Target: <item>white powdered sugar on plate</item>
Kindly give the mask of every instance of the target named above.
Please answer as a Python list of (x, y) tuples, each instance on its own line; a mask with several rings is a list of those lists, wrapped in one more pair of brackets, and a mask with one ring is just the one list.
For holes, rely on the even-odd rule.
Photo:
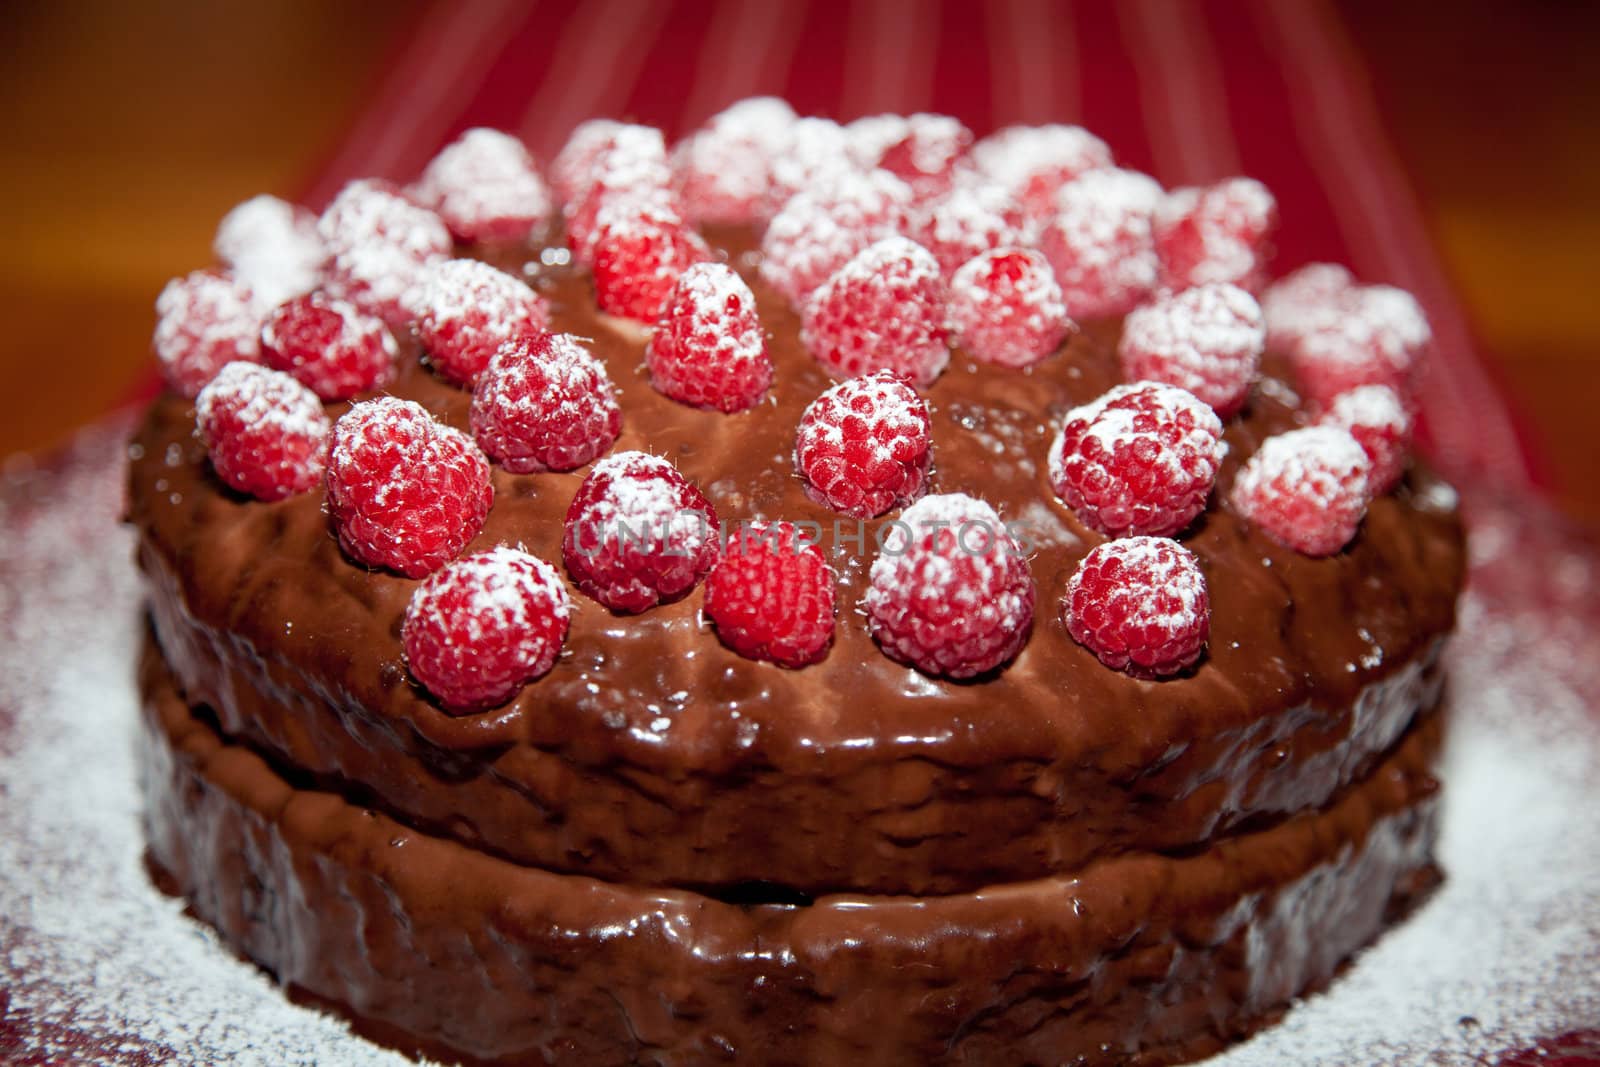
[[(232, 956), (213, 933), (152, 887), (145, 873), (135, 750), (134, 659), (143, 629), (129, 535), (118, 527), (127, 419), (86, 432), (64, 459), (33, 470), (15, 462), (0, 487), (0, 955), (0, 1060), (106, 1063), (403, 1065), (411, 1062), (361, 1040), (329, 1015), (292, 1005), (267, 975)], [(1282, 1022), (1211, 1061), (1212, 1067), (1483, 1064), (1508, 1050), (1600, 1020), (1600, 901), (1600, 819), (1600, 722), (1585, 703), (1600, 681), (1600, 637), (1591, 600), (1599, 575), (1594, 555), (1565, 548), (1516, 503), (1481, 506), (1472, 536), (1476, 571), (1451, 656), (1455, 715), (1444, 765), (1443, 886), (1357, 960), (1328, 990), (1296, 1005)]]

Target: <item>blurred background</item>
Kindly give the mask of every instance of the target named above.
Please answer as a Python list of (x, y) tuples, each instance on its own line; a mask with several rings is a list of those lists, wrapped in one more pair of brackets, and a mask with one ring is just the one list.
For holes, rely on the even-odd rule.
[[(228, 207), (260, 191), (295, 197), (325, 167), (429, 10), (420, 0), (277, 0), (266, 4), (49, 2), (10, 3), (4, 19), (0, 107), (8, 117), (0, 168), (0, 197), (10, 253), (0, 261), (9, 312), (0, 337), (0, 368), (14, 395), (0, 426), (0, 456), (15, 465), (135, 394), (150, 375), (151, 302), (167, 278), (207, 264), (214, 226)], [(1332, 7), (1365, 67), (1383, 120), (1424, 206), (1425, 222), (1474, 324), (1485, 358), (1533, 437), (1538, 476), (1564, 510), (1588, 524), (1600, 524), (1600, 480), (1592, 474), (1600, 383), (1600, 322), (1593, 264), (1600, 236), (1600, 5), (1579, 2), (1398, 4), (1383, 0), (1335, 0)]]

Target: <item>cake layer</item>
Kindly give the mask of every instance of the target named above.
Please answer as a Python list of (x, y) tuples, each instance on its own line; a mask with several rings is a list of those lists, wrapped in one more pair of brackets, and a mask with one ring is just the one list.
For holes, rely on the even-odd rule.
[(151, 860), (228, 942), (301, 992), (423, 1044), (502, 1063), (696, 1064), (754, 1057), (765, 1063), (983, 1064), (1164, 1063), (1200, 1056), (1270, 1020), (1293, 998), (1319, 985), (1432, 880), (1437, 787), (1427, 768), (1438, 742), (1439, 716), (1425, 716), (1367, 776), (1324, 808), (1183, 856), (1129, 855), (1094, 862), (1073, 877), (1056, 877), (942, 897), (827, 896), (808, 906), (735, 906), (689, 892), (638, 888), (522, 867), (408, 828), (334, 794), (294, 786), (245, 746), (228, 743), (180, 698), (158, 650), (150, 643), (142, 660), (145, 786)]
[[(1462, 561), (1458, 520), (1424, 473), (1372, 505), (1360, 535), (1342, 554), (1313, 560), (1281, 547), (1215, 505), (1184, 538), (1207, 575), (1213, 610), (1209, 655), (1190, 676), (1153, 684), (1105, 668), (1065, 633), (1055, 604), (1077, 562), (1101, 538), (1078, 523), (1048, 485), (1045, 452), (1063, 413), (1116, 383), (1115, 324), (1092, 325), (1060, 354), (1027, 372), (975, 366), (961, 354), (925, 394), (934, 414), (934, 489), (984, 496), (1031, 541), (1040, 604), (1032, 638), (1012, 666), (974, 685), (935, 681), (885, 658), (858, 615), (878, 524), (863, 530), (807, 500), (790, 460), (795, 424), (829, 381), (798, 343), (793, 314), (752, 276), (777, 373), (770, 399), (740, 416), (693, 410), (655, 393), (640, 368), (642, 337), (594, 313), (588, 280), (558, 268), (539, 275), (556, 327), (590, 339), (621, 391), (625, 428), (617, 446), (664, 454), (707, 493), (726, 524), (756, 517), (815, 521), (840, 580), (836, 644), (824, 663), (792, 672), (726, 650), (699, 616), (700, 593), (635, 617), (617, 617), (580, 595), (565, 652), (552, 672), (503, 707), (467, 717), (448, 714), (411, 680), (400, 657), (399, 623), (416, 582), (359, 567), (341, 555), (315, 492), (275, 504), (242, 499), (219, 486), (193, 437), (189, 404), (169, 396), (155, 404), (136, 441), (129, 498), (161, 642), (189, 699), (214, 707), (224, 733), (424, 828), (542, 868), (643, 884), (710, 887), (769, 881), (808, 895), (833, 891), (948, 893), (1062, 873), (1120, 851), (1193, 848), (1234, 826), (1319, 805), (1387, 748), (1437, 689), (1436, 648), (1451, 626)], [(559, 562), (563, 516), (583, 473), (515, 476), (495, 471), (496, 502), (475, 549), (507, 542)], [(1272, 382), (1259, 387), (1247, 415), (1230, 423), (1219, 496), (1260, 440), (1300, 418)], [(411, 347), (393, 389), (465, 428), (468, 397), (419, 365)]]

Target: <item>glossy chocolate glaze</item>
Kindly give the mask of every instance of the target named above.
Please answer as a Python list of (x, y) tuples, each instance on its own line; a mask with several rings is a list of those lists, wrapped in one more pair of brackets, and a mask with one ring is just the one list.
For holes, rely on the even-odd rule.
[(225, 939), (297, 991), (366, 1020), (405, 1049), (460, 1054), (477, 1062), (694, 1065), (710, 1063), (930, 1065), (1163, 1064), (1205, 1055), (1276, 1017), (1291, 999), (1316, 987), (1432, 883), (1437, 786), (1427, 769), (1437, 747), (1440, 718), (1422, 717), (1361, 782), (1342, 791), (1329, 805), (1181, 858), (1143, 854), (1100, 859), (1076, 873), (938, 898), (827, 896), (808, 906), (735, 906), (686, 891), (627, 887), (520, 866), (405, 826), (336, 794), (294, 787), (244, 745), (228, 743), (185, 703), (152, 642), (142, 662), (144, 787), (151, 861)]
[[(1189, 677), (1143, 682), (1105, 668), (1066, 635), (1056, 605), (1077, 560), (1101, 540), (1056, 499), (1046, 480), (1046, 451), (1063, 412), (1116, 384), (1115, 323), (1094, 324), (1046, 363), (1025, 372), (974, 364), (962, 354), (925, 394), (934, 413), (934, 489), (979, 494), (1027, 531), (1039, 594), (1034, 633), (1014, 664), (975, 684), (935, 681), (883, 657), (858, 613), (874, 545), (832, 544), (841, 611), (833, 650), (824, 663), (795, 672), (744, 659), (723, 647), (699, 617), (700, 593), (639, 616), (617, 617), (580, 595), (566, 650), (554, 670), (501, 709), (458, 718), (441, 710), (410, 679), (400, 658), (399, 623), (414, 582), (352, 565), (329, 532), (318, 492), (270, 505), (229, 494), (208, 471), (185, 400), (158, 400), (137, 437), (129, 494), (159, 640), (189, 701), (214, 707), (223, 731), (279, 763), (415, 826), (530, 865), (632, 884), (720, 888), (760, 881), (800, 892), (949, 893), (1062, 873), (1123, 851), (1191, 849), (1231, 830), (1318, 806), (1369, 768), (1438, 693), (1437, 647), (1451, 626), (1463, 566), (1459, 521), (1424, 472), (1375, 504), (1347, 551), (1318, 561), (1280, 547), (1214, 503), (1183, 540), (1201, 558), (1214, 604), (1209, 654)], [(790, 458), (799, 413), (830, 382), (798, 344), (795, 315), (750, 272), (744, 237), (723, 240), (756, 289), (777, 370), (773, 393), (753, 411), (732, 416), (689, 409), (655, 393), (641, 368), (642, 334), (596, 314), (587, 278), (557, 268), (538, 274), (558, 328), (590, 338), (621, 391), (625, 431), (616, 446), (665, 454), (712, 499), (726, 523), (748, 518), (837, 519), (805, 498)], [(559, 564), (561, 520), (583, 473), (514, 476), (495, 471), (496, 503), (475, 548), (513, 542)], [(1278, 384), (1266, 383), (1226, 433), (1230, 451), (1217, 498), (1262, 437), (1297, 421)], [(452, 424), (465, 428), (468, 397), (420, 367), (411, 348), (393, 392), (417, 399)]]

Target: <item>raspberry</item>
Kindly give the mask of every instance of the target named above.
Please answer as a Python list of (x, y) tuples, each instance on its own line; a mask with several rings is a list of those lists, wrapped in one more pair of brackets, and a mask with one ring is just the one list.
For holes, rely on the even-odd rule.
[(474, 436), (486, 453), (508, 471), (521, 474), (572, 470), (593, 460), (611, 447), (621, 429), (621, 415), (607, 371), (569, 334), (526, 334), (510, 340), (497, 352), (479, 378), (472, 398), (470, 421)]
[(237, 278), (254, 292), (261, 305), (271, 308), (318, 287), (328, 255), (318, 232), (315, 214), (272, 196), (261, 195), (241, 203), (224, 215), (213, 241), (213, 251)]
[(925, 249), (903, 238), (893, 237), (875, 243), (854, 256), (811, 296), (803, 312), (801, 338), (807, 349), (833, 376), (854, 377), (877, 370), (892, 370), (923, 386), (933, 383), (949, 362), (943, 319), (944, 294), (937, 261)]
[(1017, 368), (1029, 366), (1053, 354), (1074, 328), (1049, 264), (1039, 252), (1008, 247), (980, 254), (957, 271), (950, 285), (947, 318), (950, 329), (964, 349), (977, 360)]
[(412, 317), (408, 297), (427, 263), (447, 256), (452, 247), (449, 231), (436, 214), (411, 202), (387, 182), (357, 181), (347, 184), (325, 210), (318, 223), (319, 233), (333, 257), (328, 272), (327, 287), (330, 292), (394, 327), (405, 325)]
[(595, 163), (611, 146), (624, 124), (611, 119), (595, 118), (578, 123), (551, 163), (549, 170), (552, 190), (557, 203), (565, 208), (571, 208), (588, 188)]
[(1073, 639), (1091, 651), (1107, 666), (1148, 680), (1177, 674), (1197, 662), (1209, 635), (1210, 607), (1206, 581), (1194, 555), (1175, 541), (1161, 537), (1140, 536), (1111, 541), (1096, 547), (1082, 560), (1069, 582), (1062, 606), (1062, 619)]
[(670, 209), (645, 205), (620, 205), (602, 215), (593, 245), (593, 278), (599, 307), (605, 312), (652, 324), (658, 319), (681, 274), (693, 264), (710, 260), (711, 254), (705, 242)]
[(327, 465), (327, 505), (342, 547), (355, 561), (373, 567), (384, 567), (411, 578), (423, 577), (457, 555), (482, 527), (494, 498), (488, 462), (469, 436), (438, 422), (419, 404), (390, 396), (354, 404), (334, 425)]
[(1268, 437), (1237, 475), (1230, 498), (1234, 510), (1280, 543), (1309, 556), (1327, 556), (1339, 551), (1355, 534), (1370, 500), (1369, 481), (1371, 463), (1351, 433), (1333, 426), (1317, 426)]
[(1386, 385), (1404, 397), (1410, 397), (1416, 369), (1432, 338), (1426, 318), (1413, 296), (1389, 286), (1356, 286), (1342, 293), (1331, 308), (1312, 316), (1302, 325), (1303, 334), (1287, 348), (1298, 388), (1313, 407), (1327, 407), (1341, 393), (1366, 385)]
[(616, 613), (637, 613), (686, 595), (714, 564), (718, 551), (718, 518), (710, 502), (667, 460), (640, 452), (620, 452), (597, 463), (579, 488), (567, 512), (562, 554), (569, 573), (579, 589)]
[[(830, 187), (868, 170), (856, 161), (852, 136), (846, 129), (832, 120), (805, 116), (789, 123), (784, 149), (772, 160), (772, 182), (770, 190), (770, 213), (775, 214), (799, 193)], [(893, 177), (882, 171), (883, 178)]]
[(1142, 535), (1170, 536), (1185, 528), (1205, 507), (1224, 455), (1221, 421), (1209, 406), (1182, 389), (1152, 381), (1116, 387), (1095, 401), (1069, 412), (1050, 450), (1050, 478), (1056, 492), (1088, 526), (1112, 538)]
[(978, 177), (999, 186), (1033, 218), (1047, 218), (1054, 210), (1054, 197), (1058, 188), (1082, 174), (1113, 165), (1110, 150), (1104, 142), (1080, 127), (1066, 125), (1009, 126), (980, 140), (971, 150), (970, 161)]
[(1259, 306), (1248, 292), (1230, 284), (1202, 285), (1137, 309), (1127, 316), (1118, 352), (1126, 380), (1152, 380), (1182, 387), (1212, 406), (1224, 420), (1242, 409), (1256, 377), (1264, 344), (1264, 326)]
[(660, 130), (627, 124), (616, 129), (608, 142), (595, 158), (566, 209), (567, 242), (580, 264), (589, 264), (602, 217), (610, 208), (625, 214), (635, 214), (646, 207), (675, 212), (671, 191), (672, 176)]
[(451, 712), (472, 712), (499, 705), (552, 668), (567, 634), (571, 609), (569, 593), (554, 566), (515, 548), (501, 546), (460, 559), (428, 577), (414, 590), (402, 623), (401, 640), (410, 673)]
[(662, 393), (685, 404), (732, 413), (755, 406), (769, 387), (773, 371), (753, 294), (738, 274), (723, 264), (703, 263), (691, 266), (680, 278), (644, 354), (653, 385)]
[(711, 119), (703, 128), (677, 145), (671, 154), (675, 194), (687, 218), (697, 223), (758, 223), (767, 221), (777, 205), (770, 203), (773, 162), (784, 152), (795, 114), (787, 103), (773, 96), (742, 100)]
[(870, 572), (870, 584), (865, 600), (871, 633), (888, 656), (930, 674), (962, 679), (984, 674), (1014, 658), (1026, 640), (1032, 625), (1035, 590), (1024, 554), (992, 508), (985, 502), (960, 493), (926, 497), (906, 510), (888, 529)]
[(911, 194), (904, 183), (882, 171), (869, 174), (848, 173), (793, 197), (777, 213), (762, 238), (761, 276), (797, 308), (840, 267), (875, 241), (895, 235), (901, 227)]
[(1163, 194), (1154, 180), (1136, 172), (1108, 169), (1092, 171), (1062, 186), (1055, 197), (1056, 213), (1043, 225), (1038, 244), (1052, 266), (1070, 314), (1081, 319), (1124, 315), (1149, 297), (1157, 285), (1159, 270), (1151, 221), (1153, 205)]
[(1277, 202), (1264, 185), (1250, 178), (1232, 178), (1202, 189), (1190, 188), (1174, 190), (1155, 214), (1155, 239), (1161, 262), (1163, 284), (1174, 291), (1210, 283), (1229, 283), (1253, 290), (1259, 290), (1277, 220)]
[(961, 122), (948, 116), (920, 113), (899, 120), (902, 128), (871, 162), (904, 180), (911, 189), (915, 202), (928, 202), (950, 191), (957, 166), (973, 143), (973, 135)]
[(913, 388), (892, 372), (879, 372), (834, 385), (810, 404), (802, 416), (797, 431), (795, 462), (809, 496), (824, 506), (858, 518), (870, 518), (917, 500), (925, 491), (931, 450), (931, 422), (926, 404)]
[(168, 385), (176, 392), (191, 399), (225, 364), (240, 360), (252, 362), (258, 360), (261, 309), (252, 291), (233, 276), (203, 270), (169, 282), (155, 302), (158, 319), (152, 342)]
[(419, 201), (437, 212), (454, 236), (465, 241), (525, 241), (551, 214), (550, 194), (521, 141), (497, 130), (473, 127), (439, 153), (427, 166), (414, 190)]
[(705, 610), (723, 643), (743, 656), (795, 669), (824, 659), (833, 638), (836, 575), (816, 545), (807, 543), (792, 523), (748, 523), (732, 538), (706, 579)]
[(386, 385), (393, 377), (397, 347), (394, 339), (381, 320), (365, 314), (349, 304), (316, 292), (296, 298), (278, 307), (262, 326), (260, 346), (263, 363), (293, 376), (327, 400), (342, 400)]
[(262, 500), (275, 501), (310, 490), (321, 479), (329, 421), (314, 393), (287, 375), (246, 361), (227, 364), (200, 392), (196, 400), (197, 434), (207, 447), (214, 471), (227, 486)]
[(1267, 327), (1267, 345), (1276, 352), (1288, 352), (1316, 324), (1335, 310), (1348, 291), (1356, 287), (1355, 279), (1345, 267), (1329, 263), (1312, 263), (1300, 268), (1267, 287), (1260, 300)]
[(1348, 431), (1361, 446), (1370, 461), (1369, 489), (1372, 496), (1382, 495), (1395, 487), (1404, 473), (1412, 428), (1412, 419), (1399, 395), (1387, 386), (1369, 385), (1359, 387), (1338, 396), (1318, 420), (1318, 425), (1333, 426)]
[(911, 212), (905, 228), (907, 236), (929, 250), (940, 263), (941, 272), (947, 280), (962, 266), (974, 257), (996, 248), (1025, 244), (1020, 229), (1020, 212), (997, 188), (990, 186), (957, 187), (941, 198)]
[(418, 312), (416, 327), (430, 364), (446, 379), (461, 386), (473, 385), (495, 352), (506, 342), (526, 334), (544, 332), (550, 323), (543, 299), (519, 279), (474, 259), (439, 260), (424, 271), (414, 300)]

